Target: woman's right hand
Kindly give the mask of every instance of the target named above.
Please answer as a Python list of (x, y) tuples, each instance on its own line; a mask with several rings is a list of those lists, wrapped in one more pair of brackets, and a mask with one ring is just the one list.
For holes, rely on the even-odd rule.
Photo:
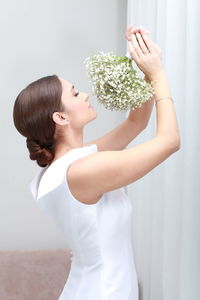
[(142, 72), (151, 80), (152, 80), (156, 79), (159, 75), (165, 72), (161, 61), (161, 51), (159, 47), (155, 44), (153, 42), (148, 35), (144, 34), (137, 33), (135, 34), (131, 34), (131, 38), (128, 41), (128, 47), (130, 54), (137, 65)]

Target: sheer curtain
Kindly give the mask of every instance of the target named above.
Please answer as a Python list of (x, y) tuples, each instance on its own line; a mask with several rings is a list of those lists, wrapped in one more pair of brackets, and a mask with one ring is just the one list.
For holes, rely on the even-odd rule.
[[(200, 56), (200, 0), (167, 0), (163, 1), (153, 0), (128, 0), (127, 25), (138, 26), (142, 25), (150, 31), (150, 37), (162, 48), (162, 58), (175, 102), (175, 107), (181, 133), (181, 149), (145, 176), (126, 188), (133, 204), (133, 246), (139, 283), (140, 295), (140, 300), (200, 300), (200, 294), (200, 134), (200, 85), (199, 80)], [(146, 130), (131, 143), (130, 147), (143, 142), (153, 137), (155, 133), (155, 106), (149, 124)], [(135, 68), (139, 70), (135, 64)]]

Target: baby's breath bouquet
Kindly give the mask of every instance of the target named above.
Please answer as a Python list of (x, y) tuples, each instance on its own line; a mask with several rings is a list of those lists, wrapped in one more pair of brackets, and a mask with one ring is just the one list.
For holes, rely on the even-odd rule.
[(120, 111), (125, 111), (136, 108), (140, 107), (154, 94), (154, 90), (151, 84), (145, 81), (136, 70), (132, 67), (132, 60), (127, 56), (118, 57), (111, 52), (107, 53), (102, 51), (98, 54), (94, 55), (85, 59), (84, 63), (86, 66), (86, 71), (89, 78), (92, 84), (92, 93), (96, 96), (98, 101), (105, 106), (106, 109)]

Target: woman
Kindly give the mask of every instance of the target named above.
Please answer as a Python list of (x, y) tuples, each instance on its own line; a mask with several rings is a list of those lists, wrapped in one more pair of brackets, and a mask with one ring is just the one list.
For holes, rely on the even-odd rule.
[[(129, 149), (117, 149), (112, 148), (107, 136), (87, 144), (83, 144), (83, 127), (96, 118), (96, 112), (89, 104), (87, 94), (78, 92), (71, 83), (54, 75), (42, 78), (28, 85), (18, 96), (15, 102), (13, 114), (15, 126), (20, 133), (27, 138), (27, 146), (30, 152), (30, 159), (35, 160), (43, 169), (35, 176), (30, 186), (32, 193), (40, 208), (53, 217), (58, 226), (64, 233), (67, 244), (73, 255), (69, 277), (58, 300), (138, 300), (138, 286), (134, 260), (131, 244), (131, 203), (123, 187), (139, 179), (180, 149), (180, 136), (172, 98), (164, 69), (162, 65), (158, 48), (146, 34), (140, 34), (140, 30), (129, 27), (126, 33), (130, 54), (138, 66), (152, 83), (155, 90), (155, 96), (157, 125), (155, 137), (146, 142)], [(121, 137), (122, 141), (127, 137)]]

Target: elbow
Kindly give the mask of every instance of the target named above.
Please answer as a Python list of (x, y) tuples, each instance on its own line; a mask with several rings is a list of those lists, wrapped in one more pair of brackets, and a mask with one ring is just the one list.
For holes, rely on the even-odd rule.
[(180, 150), (181, 148), (181, 144), (179, 140), (179, 143), (176, 145), (175, 150), (176, 151)]
[(176, 151), (180, 150), (181, 146), (180, 148), (180, 144), (176, 145), (174, 148), (174, 152), (178, 152)]
[(180, 150), (181, 146), (181, 139), (179, 135), (173, 142), (173, 147), (175, 153), (177, 151)]
[(173, 138), (168, 136), (167, 139), (165, 136), (165, 142), (167, 146), (171, 153), (173, 153), (177, 151), (181, 148), (181, 141), (180, 136), (174, 137)]

